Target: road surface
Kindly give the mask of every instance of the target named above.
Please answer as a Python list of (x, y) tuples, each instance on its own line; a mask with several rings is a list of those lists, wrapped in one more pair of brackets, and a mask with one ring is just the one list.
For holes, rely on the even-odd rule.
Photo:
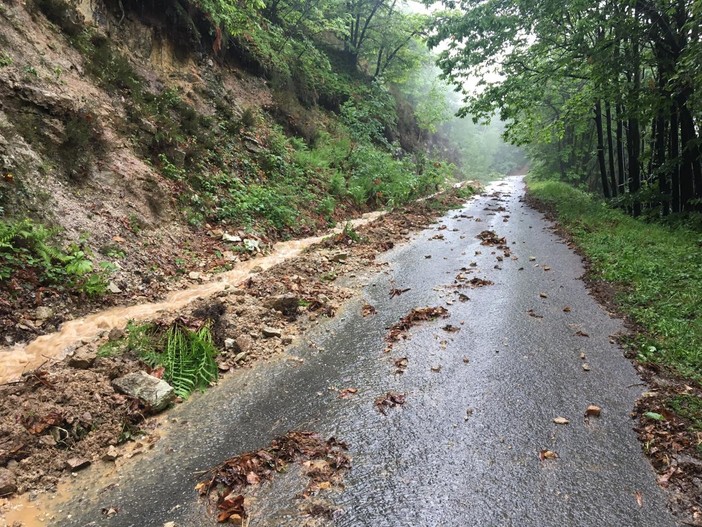
[[(167, 432), (148, 455), (144, 455), (124, 470), (117, 484), (100, 491), (80, 474), (84, 488), (54, 521), (57, 526), (161, 527), (170, 520), (180, 527), (216, 526), (213, 515), (204, 509), (194, 490), (196, 472), (214, 466), (232, 455), (266, 446), (271, 439), (292, 429), (312, 430), (348, 442), (353, 462), (343, 492), (333, 493), (333, 500), (342, 510), (331, 523), (338, 526), (371, 527), (427, 526), (534, 527), (675, 526), (633, 429), (630, 409), (645, 387), (610, 336), (624, 329), (590, 297), (580, 277), (584, 271), (581, 261), (552, 231), (548, 221), (520, 201), (525, 187), (520, 176), (493, 185), (484, 196), (473, 199), (462, 210), (449, 212), (441, 221), (385, 255), (388, 271), (369, 277), (361, 297), (351, 302), (340, 315), (316, 328), (288, 354), (303, 359), (302, 363), (281, 359), (230, 375), (216, 387), (169, 412)], [(258, 488), (249, 526), (303, 526), (294, 496), (304, 485), (292, 472)], [(419, 324), (389, 353), (385, 353), (387, 328), (417, 306), (445, 306), (451, 317)], [(374, 408), (374, 399), (390, 390), (407, 393), (407, 403), (382, 414)], [(513, 259), (494, 247), (482, 246), (476, 236), (486, 229), (505, 237)], [(476, 276), (495, 282), (482, 288), (451, 288), (459, 272), (469, 279)], [(393, 359), (408, 357), (406, 373), (397, 376)], [(590, 403), (602, 407), (601, 417), (583, 418)], [(335, 390), (358, 387), (357, 395), (341, 400)], [(362, 317), (361, 306), (367, 302), (377, 308), (376, 316)], [(539, 459), (541, 450), (556, 452), (558, 459)], [(108, 520), (100, 509), (114, 508), (119, 512)], [(411, 290), (390, 299), (391, 288)], [(569, 418), (567, 426), (553, 423), (556, 416)], [(441, 329), (448, 323), (461, 329), (451, 333)], [(460, 302), (459, 292), (471, 298)]]

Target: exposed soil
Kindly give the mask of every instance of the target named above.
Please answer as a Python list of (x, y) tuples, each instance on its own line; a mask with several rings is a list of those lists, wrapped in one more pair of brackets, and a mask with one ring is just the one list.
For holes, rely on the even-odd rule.
[[(668, 491), (670, 509), (685, 525), (702, 526), (702, 424), (677, 414), (671, 407), (671, 402), (681, 397), (702, 401), (702, 388), (695, 382), (681, 377), (664, 366), (652, 363), (643, 363), (636, 360), (636, 352), (628, 346), (629, 336), (618, 336), (627, 357), (633, 361), (637, 370), (650, 389), (638, 400), (631, 417), (636, 421), (635, 428), (642, 443), (642, 448), (658, 475), (658, 484)], [(586, 273), (582, 278), (591, 294), (614, 316), (621, 318), (631, 335), (644, 335), (644, 329), (624, 313), (616, 302), (616, 295), (624, 289), (622, 285), (614, 284), (597, 279), (591, 271), (591, 264), (566, 230), (559, 225), (555, 211), (551, 205), (535, 198), (527, 192), (525, 202), (533, 208), (540, 211), (555, 225), (553, 230), (566, 241), (567, 245), (583, 258)]]
[[(134, 400), (117, 393), (110, 380), (129, 372), (149, 369), (134, 354), (118, 344), (110, 357), (97, 357), (99, 348), (110, 338), (120, 339), (120, 331), (113, 331), (111, 335), (81, 345), (72, 356), (62, 361), (25, 374), (20, 381), (0, 387), (0, 467), (7, 467), (13, 484), (6, 495), (42, 489), (54, 489), (59, 480), (76, 470), (76, 461), (97, 462), (102, 459), (112, 462), (118, 457), (130, 457), (134, 449), (142, 452), (159, 436), (154, 430), (159, 420), (147, 417), (148, 410)], [(450, 207), (459, 206), (465, 201), (453, 191), (448, 192), (390, 213), (354, 232), (344, 232), (308, 249), (304, 254), (251, 277), (239, 287), (223, 291), (214, 298), (194, 304), (185, 312), (166, 314), (156, 322), (169, 324), (179, 316), (194, 321), (207, 319), (211, 322), (215, 341), (221, 350), (217, 358), (221, 373), (244, 367), (279, 353), (319, 317), (332, 317), (343, 302), (355, 293), (335, 283), (338, 278), (368, 271), (370, 267), (383, 265), (374, 263), (375, 257), (408, 237), (410, 230), (425, 226)]]

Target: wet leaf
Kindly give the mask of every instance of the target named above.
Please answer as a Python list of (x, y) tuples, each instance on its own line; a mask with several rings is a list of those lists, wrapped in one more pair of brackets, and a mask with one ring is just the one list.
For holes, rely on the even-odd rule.
[(583, 352), (581, 352), (579, 356), (580, 356), (580, 359), (585, 360), (586, 360), (586, 354)]
[(558, 459), (559, 455), (555, 452), (547, 449), (544, 449), (540, 451), (539, 456), (540, 460), (554, 459)]
[(390, 328), (385, 340), (389, 343), (385, 351), (388, 352), (392, 349), (394, 343), (406, 338), (408, 330), (419, 321), (433, 320), (440, 317), (448, 318), (448, 311), (443, 307), (426, 307), (422, 308), (414, 308), (409, 314), (405, 316), (397, 323)]
[(445, 331), (450, 332), (456, 332), (460, 331), (460, 328), (452, 325), (450, 324), (448, 324), (444, 326), (441, 328)]
[(431, 371), (435, 373), (439, 373), (441, 371), (442, 367), (441, 365), (431, 366)]
[(592, 404), (587, 407), (587, 408), (585, 412), (585, 417), (599, 417), (601, 414), (602, 409), (599, 406)]
[(570, 313), (571, 311), (571, 307), (567, 306), (563, 308), (563, 312)]
[(494, 231), (486, 230), (480, 233), (477, 238), (481, 240), (481, 245), (487, 246), (498, 245), (502, 245), (506, 244), (506, 240), (504, 237), (500, 238)]
[(384, 395), (379, 397), (375, 401), (375, 405), (378, 410), (385, 415), (387, 413), (387, 409), (402, 405), (406, 402), (406, 394), (390, 391)]
[(576, 336), (585, 337), (589, 337), (589, 334), (581, 330), (577, 330), (575, 333)]
[(636, 491), (634, 495), (637, 503), (639, 507), (643, 507), (643, 497), (640, 491)]
[(464, 355), (463, 359), (462, 359), (464, 363), (468, 364), (470, 361), (469, 357), (465, 356)]
[(534, 318), (541, 319), (543, 318), (543, 316), (536, 313), (533, 309), (529, 309), (527, 312), (529, 315), (530, 316)]
[(582, 363), (582, 369), (587, 372), (592, 370), (589, 364), (587, 363)]
[(395, 360), (394, 362), (396, 369), (396, 373), (399, 374), (403, 374), (406, 369), (408, 365), (408, 358), (406, 357), (402, 357), (400, 358)]
[(389, 294), (390, 298), (395, 298), (393, 297), (399, 296), (404, 293), (411, 290), (411, 288), (407, 288), (403, 289), (394, 288), (390, 290)]
[(659, 413), (653, 412), (647, 412), (643, 414), (645, 415), (644, 416), (650, 419), (657, 421), (664, 421), (665, 417)]
[(552, 269), (548, 266), (544, 266), (543, 269), (545, 271), (549, 271)]
[(554, 424), (565, 425), (569, 424), (569, 419), (568, 419), (564, 417), (557, 417), (553, 419)]
[(375, 307), (369, 304), (364, 304), (361, 311), (363, 317), (374, 315), (378, 312), (377, 311)]
[(544, 299), (548, 298), (548, 295), (545, 293), (541, 292), (540, 294), (539, 292), (539, 297)]
[(251, 485), (256, 485), (260, 482), (260, 478), (256, 473), (252, 471), (247, 474), (246, 479), (248, 484)]

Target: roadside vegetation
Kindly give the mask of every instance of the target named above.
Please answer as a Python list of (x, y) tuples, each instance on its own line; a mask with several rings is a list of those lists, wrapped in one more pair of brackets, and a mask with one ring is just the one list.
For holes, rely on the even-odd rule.
[(702, 379), (702, 284), (698, 278), (702, 273), (701, 247), (702, 236), (699, 230), (685, 224), (642, 221), (631, 217), (601, 200), (562, 182), (532, 180), (529, 184), (529, 193), (536, 199), (549, 205), (555, 212), (559, 222), (573, 238), (591, 263), (590, 275), (592, 279), (606, 281), (616, 286), (616, 303), (644, 332), (638, 336), (635, 345), (638, 359), (643, 362), (657, 363), (670, 367), (678, 373), (699, 383)]

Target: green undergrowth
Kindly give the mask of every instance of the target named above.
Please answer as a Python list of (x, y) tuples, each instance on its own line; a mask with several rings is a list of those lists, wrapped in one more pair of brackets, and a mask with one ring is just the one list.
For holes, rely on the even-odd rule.
[(121, 352), (129, 352), (154, 370), (162, 369), (164, 378), (174, 389), (177, 395), (184, 399), (197, 390), (204, 390), (218, 379), (218, 369), (215, 359), (218, 351), (214, 343), (209, 325), (205, 324), (196, 329), (190, 329), (181, 322), (177, 321), (168, 326), (152, 323), (137, 324), (133, 322), (128, 323), (125, 337), (121, 340), (108, 342), (100, 348), (98, 355), (102, 357), (112, 356)]
[(678, 373), (699, 383), (702, 379), (702, 253), (702, 232), (683, 226), (638, 220), (610, 207), (602, 201), (563, 183), (552, 181), (529, 181), (529, 192), (535, 198), (553, 207), (560, 223), (572, 236), (592, 264), (592, 277), (616, 285), (616, 303), (645, 331), (634, 339), (640, 361), (664, 364)]
[[(17, 287), (32, 284), (40, 286), (48, 286), (83, 293), (89, 296), (99, 296), (106, 293), (109, 274), (116, 268), (109, 262), (101, 262), (96, 265), (93, 261), (90, 250), (75, 243), (63, 248), (57, 238), (58, 231), (28, 219), (10, 221), (0, 220), (0, 285), (9, 285), (11, 278), (16, 277), (18, 282)], [(9, 288), (9, 294), (13, 295), (13, 288)]]

